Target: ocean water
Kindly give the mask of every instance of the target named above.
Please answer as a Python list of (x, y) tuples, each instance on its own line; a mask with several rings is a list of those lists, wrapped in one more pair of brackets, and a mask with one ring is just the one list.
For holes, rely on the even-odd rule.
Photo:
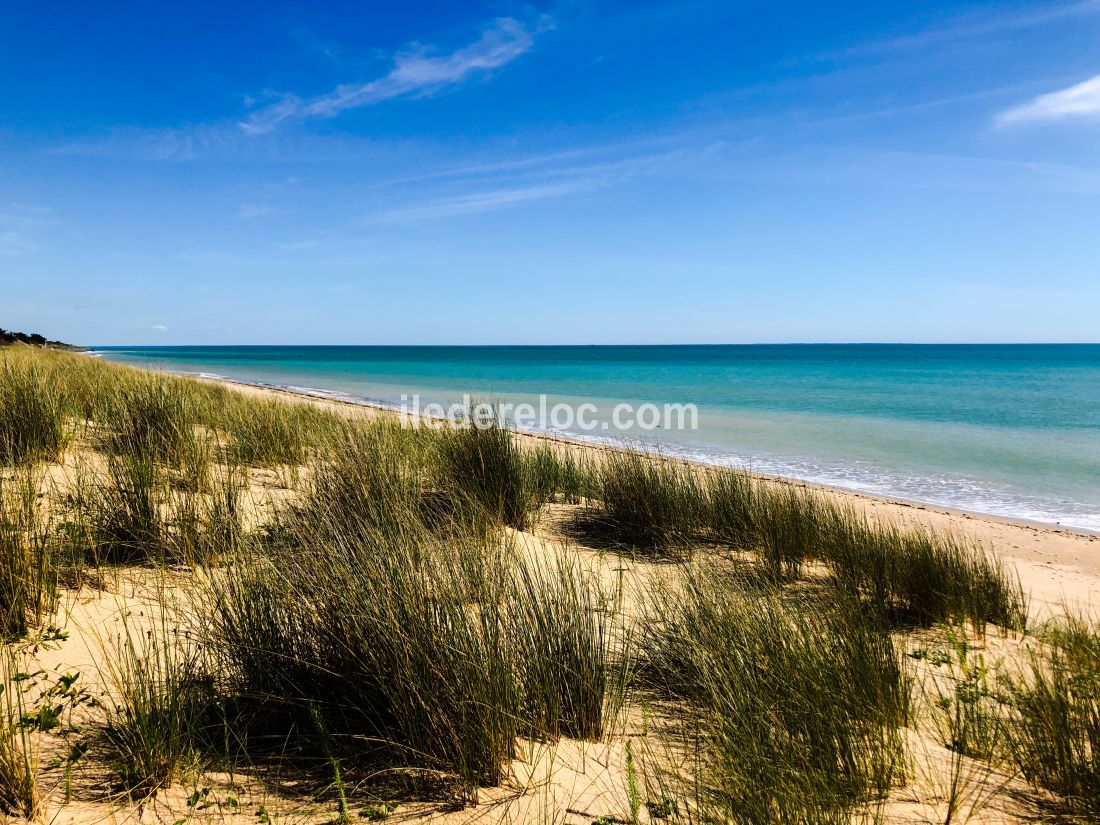
[(593, 403), (605, 425), (615, 404), (695, 404), (699, 412), (697, 429), (618, 430), (611, 427), (590, 432), (546, 422), (547, 429), (594, 441), (641, 440), (666, 451), (704, 461), (958, 508), (1100, 531), (1100, 345), (734, 345), (726, 346), (402, 347), (117, 347), (96, 349), (109, 360), (185, 373), (205, 374), (401, 408), (417, 394), (421, 404), (459, 402), (465, 393), (504, 403), (537, 402), (542, 393), (551, 405)]

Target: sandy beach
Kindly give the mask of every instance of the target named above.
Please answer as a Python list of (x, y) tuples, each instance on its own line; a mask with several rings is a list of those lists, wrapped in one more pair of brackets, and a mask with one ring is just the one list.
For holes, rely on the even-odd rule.
[[(33, 689), (48, 697), (75, 674), (77, 689), (57, 700), (66, 710), (67, 726), (35, 734), (31, 753), (43, 817), (54, 823), (153, 822), (267, 823), (266, 817), (316, 824), (332, 822), (334, 800), (347, 793), (366, 819), (456, 823), (553, 821), (571, 825), (668, 821), (671, 799), (663, 786), (690, 757), (683, 726), (690, 717), (683, 702), (629, 691), (619, 700), (599, 699), (606, 723), (596, 735), (517, 735), (498, 779), (447, 793), (414, 791), (360, 773), (348, 789), (327, 770), (276, 782), (250, 762), (182, 763), (140, 792), (119, 783), (118, 758), (102, 733), (82, 734), (131, 719), (138, 687), (156, 697), (172, 671), (143, 657), (167, 640), (185, 651), (209, 636), (209, 605), (235, 592), (245, 605), (272, 582), (242, 580), (235, 590), (218, 589), (251, 569), (254, 558), (227, 544), (208, 558), (171, 556), (183, 529), (217, 529), (219, 481), (234, 478), (231, 509), (240, 533), (256, 537), (251, 552), (272, 553), (270, 563), (300, 563), (277, 550), (280, 532), (265, 533), (281, 516), (284, 527), (309, 512), (309, 531), (324, 526), (329, 506), (338, 510), (380, 481), (373, 463), (422, 448), (385, 439), (335, 465), (324, 432), (385, 433), (400, 415), (393, 410), (229, 381), (185, 378), (58, 354), (40, 362), (89, 398), (90, 417), (29, 477), (19, 468), (4, 468), (4, 481), (34, 478), (37, 514), (51, 524), (80, 517), (81, 507), (100, 507), (81, 530), (117, 529), (118, 515), (136, 512), (159, 523), (158, 533), (111, 546), (123, 555), (106, 564), (78, 563), (63, 575), (55, 603), (11, 650), (11, 668), (34, 674)], [(986, 623), (984, 613), (896, 626), (889, 633), (890, 648), (900, 659), (913, 710), (898, 731), (906, 766), (872, 802), (851, 805), (851, 822), (920, 823), (943, 820), (947, 810), (965, 811), (967, 821), (991, 825), (1031, 821), (1051, 802), (1004, 761), (961, 760), (941, 711), (968, 672), (1018, 678), (1045, 644), (1038, 635), (1044, 623), (1067, 613), (1089, 617), (1100, 596), (1100, 535), (896, 500), (764, 476), (745, 476), (778, 502), (787, 492), (862, 516), (872, 525), (935, 541), (957, 535), (964, 557), (993, 557), (1009, 592), (1018, 576), (1027, 616)], [(782, 623), (802, 621), (800, 596), (839, 586), (824, 557), (812, 558), (777, 582), (752, 584), (758, 549), (695, 538), (687, 555), (636, 552), (575, 529), (593, 505), (570, 495), (546, 493), (525, 523), (497, 524), (465, 551), (462, 531), (440, 535), (405, 522), (418, 549), (399, 566), (417, 565), (422, 542), (492, 570), (500, 553), (506, 571), (576, 570), (563, 581), (599, 594), (594, 603), (578, 602), (545, 627), (581, 616), (614, 616), (614, 645), (624, 658), (651, 633), (658, 604), (676, 611), (693, 576), (749, 588), (751, 611), (791, 597), (794, 609)], [(149, 506), (96, 496), (129, 496), (146, 483), (126, 474), (145, 466), (112, 442), (133, 423), (127, 416), (155, 402), (166, 416), (188, 414), (185, 441), (208, 452), (183, 452), (160, 468), (147, 489), (164, 496)], [(728, 470), (528, 433), (514, 433), (522, 455), (556, 455), (585, 466), (608, 467), (628, 456), (699, 479), (705, 490)], [(281, 607), (313, 613), (313, 604), (378, 572), (348, 569), (307, 598), (294, 589), (326, 564), (344, 537), (308, 532), (300, 541), (317, 543), (315, 560), (290, 569)], [(321, 445), (291, 461), (266, 458), (264, 439)], [(419, 588), (399, 578), (371, 584), (356, 610), (368, 611), (387, 588)], [(253, 460), (234, 462), (230, 431), (238, 447), (258, 432)], [(835, 678), (814, 690), (814, 707), (827, 695), (853, 688)], [(442, 568), (431, 573), (429, 616), (435, 612)], [(385, 504), (372, 518), (402, 517), (400, 499)], [(335, 485), (339, 497), (317, 510), (325, 485)], [(541, 581), (519, 601), (539, 600), (543, 571), (527, 582)], [(400, 639), (415, 610), (386, 632)], [(470, 615), (464, 594), (451, 623)], [(206, 476), (188, 476), (189, 462), (198, 460)], [(474, 685), (486, 677), (478, 649)], [(234, 668), (245, 644), (220, 666)], [(40, 358), (27, 350), (14, 350), (15, 360)], [(679, 805), (701, 805), (679, 790)], [(362, 540), (362, 526), (353, 521), (352, 540)], [(269, 623), (265, 618), (245, 635), (263, 632)], [(374, 635), (365, 649), (393, 639)], [(185, 548), (203, 546), (199, 532)], [(437, 679), (423, 699), (431, 706)]]

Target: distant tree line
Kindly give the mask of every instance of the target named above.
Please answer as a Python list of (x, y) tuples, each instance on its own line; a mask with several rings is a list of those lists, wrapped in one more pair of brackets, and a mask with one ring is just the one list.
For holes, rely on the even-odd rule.
[(29, 334), (6, 330), (0, 327), (0, 344), (4, 345), (11, 344), (18, 342), (35, 346), (42, 347), (73, 348), (71, 345), (58, 341), (49, 340), (37, 333)]

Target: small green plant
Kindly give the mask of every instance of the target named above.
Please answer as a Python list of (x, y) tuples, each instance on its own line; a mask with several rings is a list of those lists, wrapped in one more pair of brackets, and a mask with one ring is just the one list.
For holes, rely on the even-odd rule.
[(651, 819), (669, 819), (679, 815), (679, 807), (676, 799), (664, 798), (658, 801), (648, 801), (646, 804), (647, 810)]
[(631, 742), (628, 740), (625, 744), (624, 749), (627, 791), (629, 810), (629, 822), (633, 825), (638, 825), (641, 806), (641, 796), (639, 791), (637, 770)]
[(345, 823), (350, 822), (348, 803), (339, 760), (333, 753), (332, 741), (316, 702), (310, 702), (308, 706), (310, 718), (321, 744), (325, 757), (332, 767), (338, 802), (338, 821)]
[(339, 429), (342, 422), (333, 414), (319, 409), (310, 404), (261, 399), (239, 396), (230, 401), (216, 421), (229, 437), (230, 449), (235, 461), (249, 467), (274, 467), (280, 465), (298, 466), (306, 463), (314, 449), (324, 446)]
[(945, 792), (947, 807), (944, 823), (949, 825), (964, 815), (968, 818), (978, 815), (1004, 783), (990, 781), (994, 765), (1002, 761), (1008, 732), (1008, 699), (990, 686), (990, 672), (983, 655), (972, 650), (964, 627), (947, 627), (945, 631), (947, 647), (933, 652), (914, 651), (913, 658), (924, 658), (936, 667), (947, 672), (934, 681), (930, 697), (934, 722), (943, 743), (951, 753)]
[(395, 803), (390, 803), (383, 802), (373, 805), (369, 805), (360, 810), (359, 817), (371, 822), (384, 821), (397, 811), (398, 807)]

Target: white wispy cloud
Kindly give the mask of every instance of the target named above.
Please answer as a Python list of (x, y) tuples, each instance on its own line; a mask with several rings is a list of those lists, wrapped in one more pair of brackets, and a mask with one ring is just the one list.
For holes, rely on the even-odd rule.
[(169, 328), (165, 325), (161, 324), (156, 324), (151, 327), (152, 331), (159, 332), (167, 332)]
[(327, 94), (305, 99), (291, 93), (239, 123), (242, 130), (249, 134), (264, 134), (287, 122), (335, 116), (346, 110), (375, 104), (398, 97), (429, 94), (457, 84), (471, 76), (501, 67), (530, 50), (536, 34), (550, 25), (545, 18), (533, 29), (512, 18), (499, 18), (485, 29), (477, 40), (449, 54), (433, 55), (423, 46), (396, 53), (391, 69), (383, 76), (367, 82), (343, 84)]
[(600, 185), (597, 180), (573, 180), (556, 183), (489, 190), (435, 200), (385, 212), (368, 218), (367, 223), (408, 223), (492, 211), (527, 203), (565, 196), (595, 189)]
[[(494, 211), (546, 200), (612, 189), (634, 179), (663, 173), (678, 165), (707, 157), (720, 149), (722, 144), (714, 144), (700, 149), (671, 151), (584, 164), (553, 164), (548, 168), (539, 168), (552, 161), (573, 159), (581, 153), (566, 152), (498, 163), (460, 167), (452, 170), (453, 175), (467, 178), (459, 183), (473, 190), (461, 194), (427, 199), (371, 215), (363, 220), (367, 223), (410, 223)], [(444, 170), (428, 177), (442, 177), (449, 174)], [(496, 184), (486, 189), (487, 182)]]
[(236, 217), (243, 220), (250, 220), (270, 215), (276, 211), (275, 207), (268, 204), (245, 203), (240, 205), (235, 213)]
[(915, 51), (956, 44), (960, 41), (970, 40), (1052, 24), (1100, 13), (1100, 0), (1081, 0), (1076, 2), (1036, 8), (1025, 5), (1015, 10), (1001, 8), (985, 9), (945, 18), (938, 24), (922, 30), (859, 44), (841, 49), (815, 54), (803, 59), (814, 60), (834, 60), (839, 58), (866, 57), (904, 51)]
[(305, 250), (316, 246), (316, 240), (306, 240), (294, 242), (276, 242), (275, 246), (282, 252), (292, 252)]
[(1000, 125), (1008, 125), (1025, 123), (1059, 121), (1073, 118), (1100, 117), (1100, 73), (1089, 79), (1062, 90), (1040, 95), (1025, 103), (1011, 108), (997, 115), (996, 123)]

